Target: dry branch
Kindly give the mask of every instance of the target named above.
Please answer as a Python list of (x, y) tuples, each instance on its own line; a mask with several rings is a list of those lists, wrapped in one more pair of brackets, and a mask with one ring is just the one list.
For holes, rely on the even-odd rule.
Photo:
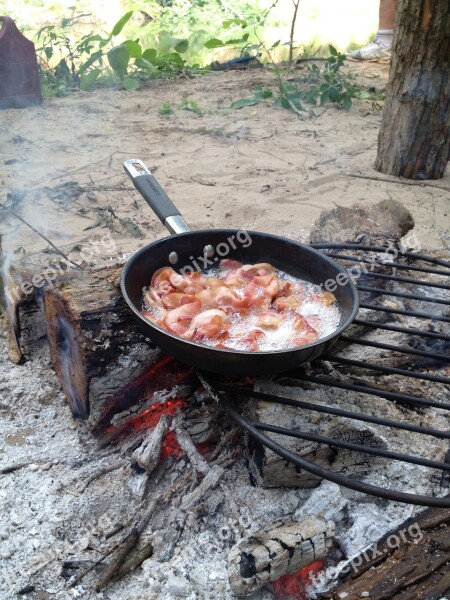
[(130, 553), (137, 545), (141, 534), (144, 530), (159, 504), (161, 500), (160, 495), (157, 495), (145, 510), (142, 516), (137, 523), (114, 552), (112, 556), (109, 564), (102, 573), (96, 583), (94, 588), (97, 592), (106, 587), (111, 580), (118, 572)]
[(150, 474), (158, 464), (161, 453), (163, 442), (169, 430), (171, 419), (168, 415), (162, 415), (156, 427), (152, 430), (148, 432), (141, 445), (132, 453), (131, 457), (133, 461), (146, 470)]

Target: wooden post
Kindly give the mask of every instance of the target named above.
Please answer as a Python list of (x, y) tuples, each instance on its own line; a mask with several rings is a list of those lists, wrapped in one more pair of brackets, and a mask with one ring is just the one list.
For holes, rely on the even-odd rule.
[(378, 151), (375, 167), (379, 172), (411, 179), (438, 179), (444, 176), (450, 149), (450, 0), (398, 0), (391, 66), (384, 111), (378, 141)]

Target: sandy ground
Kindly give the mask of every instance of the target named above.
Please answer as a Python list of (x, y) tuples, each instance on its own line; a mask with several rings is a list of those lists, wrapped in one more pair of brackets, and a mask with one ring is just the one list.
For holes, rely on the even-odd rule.
[[(44, 101), (43, 106), (25, 110), (2, 111), (0, 124), (3, 203), (8, 192), (10, 207), (68, 253), (78, 246), (110, 236), (115, 244), (104, 244), (88, 261), (101, 263), (167, 234), (123, 173), (122, 162), (134, 156), (146, 161), (193, 228), (232, 227), (263, 230), (307, 242), (310, 229), (322, 210), (357, 202), (365, 206), (391, 197), (404, 203), (416, 220), (415, 232), (423, 249), (448, 248), (448, 206), (450, 175), (436, 183), (416, 186), (351, 177), (349, 173), (380, 177), (373, 169), (382, 106), (368, 101), (356, 101), (348, 114), (330, 107), (300, 117), (264, 103), (238, 111), (228, 108), (232, 100), (250, 95), (252, 83), (273, 84), (273, 75), (259, 71), (210, 74), (192, 81), (155, 81), (138, 92), (103, 90)], [(50, 367), (46, 351), (21, 367), (8, 364), (3, 342), (0, 346), (0, 463), (2, 467), (24, 461), (28, 466), (2, 478), (0, 493), (1, 514), (0, 553), (4, 580), (0, 598), (18, 598), (12, 591), (39, 580), (40, 572), (47, 572), (45, 591), (32, 598), (73, 598), (77, 592), (63, 592), (58, 567), (80, 536), (77, 523), (90, 523), (89, 538), (101, 515), (128, 511), (127, 496), (124, 492), (120, 507), (108, 492), (108, 477), (102, 489), (95, 489), (80, 507), (71, 485), (91, 470), (90, 460), (103, 462), (82, 426), (75, 424)], [(17, 250), (13, 257), (45, 250), (48, 244), (5, 211), (0, 211), (0, 232), (4, 249)], [(117, 586), (111, 594), (95, 596), (117, 600), (160, 598), (147, 592), (149, 578), (136, 577)], [(381, 89), (386, 83), (388, 67), (376, 65), (354, 65), (361, 79)], [(198, 103), (202, 116), (180, 109), (165, 119), (157, 111), (167, 101), (176, 107), (184, 96)], [(292, 512), (302, 503), (301, 492), (290, 493), (279, 510)], [(222, 597), (218, 582), (225, 577), (223, 567), (215, 566), (218, 580), (209, 582), (212, 598)], [(399, 508), (394, 520), (402, 521), (407, 515)], [(79, 597), (90, 598), (80, 590)]]
[[(354, 174), (380, 177), (373, 169), (382, 105), (378, 102), (356, 100), (349, 113), (330, 107), (300, 116), (264, 103), (237, 110), (228, 108), (233, 100), (251, 95), (251, 86), (256, 83), (274, 84), (274, 75), (260, 70), (246, 72), (214, 73), (194, 80), (154, 81), (138, 92), (101, 90), (45, 101), (42, 107), (2, 111), (1, 132), (1, 185), (6, 192), (26, 191), (25, 199), (14, 202), (19, 213), (56, 244), (70, 245), (105, 233), (105, 207), (110, 207), (114, 213), (109, 219), (114, 239), (120, 251), (129, 252), (148, 241), (165, 235), (165, 231), (134, 189), (121, 168), (126, 158), (141, 158), (155, 174), (193, 228), (236, 227), (277, 233), (300, 241), (307, 241), (310, 229), (322, 210), (357, 202), (366, 205), (390, 198), (401, 201), (412, 213), (416, 221), (415, 232), (423, 248), (437, 249), (449, 242), (445, 232), (450, 220), (447, 216), (450, 182), (450, 174), (433, 185), (415, 186), (350, 177)], [(0, 226), (4, 245), (23, 246), (29, 252), (48, 246), (15, 219), (7, 218), (3, 211)], [(361, 81), (380, 89), (386, 84), (389, 66), (355, 64), (351, 65)], [(197, 102), (203, 115), (180, 109), (166, 119), (157, 112), (166, 101), (176, 108), (184, 97)], [(142, 239), (133, 229), (127, 219), (131, 219), (142, 231)]]

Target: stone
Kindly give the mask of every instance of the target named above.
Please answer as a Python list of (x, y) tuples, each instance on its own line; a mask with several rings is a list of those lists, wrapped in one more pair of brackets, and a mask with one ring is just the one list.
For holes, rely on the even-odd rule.
[(338, 206), (331, 210), (322, 212), (310, 233), (310, 243), (322, 243), (326, 242), (337, 243), (358, 243), (372, 245), (386, 245), (386, 242), (398, 243), (400, 239), (414, 227), (414, 220), (411, 214), (400, 202), (393, 200), (383, 200), (378, 203), (368, 207), (363, 207), (356, 204), (349, 207)]

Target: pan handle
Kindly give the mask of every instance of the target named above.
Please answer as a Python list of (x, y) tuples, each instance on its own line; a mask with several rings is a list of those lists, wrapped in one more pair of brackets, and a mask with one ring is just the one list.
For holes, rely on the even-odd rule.
[(135, 187), (153, 211), (171, 234), (177, 234), (191, 231), (189, 227), (175, 206), (154, 176), (150, 172), (143, 162), (138, 159), (129, 159), (124, 162), (124, 169), (132, 181)]

